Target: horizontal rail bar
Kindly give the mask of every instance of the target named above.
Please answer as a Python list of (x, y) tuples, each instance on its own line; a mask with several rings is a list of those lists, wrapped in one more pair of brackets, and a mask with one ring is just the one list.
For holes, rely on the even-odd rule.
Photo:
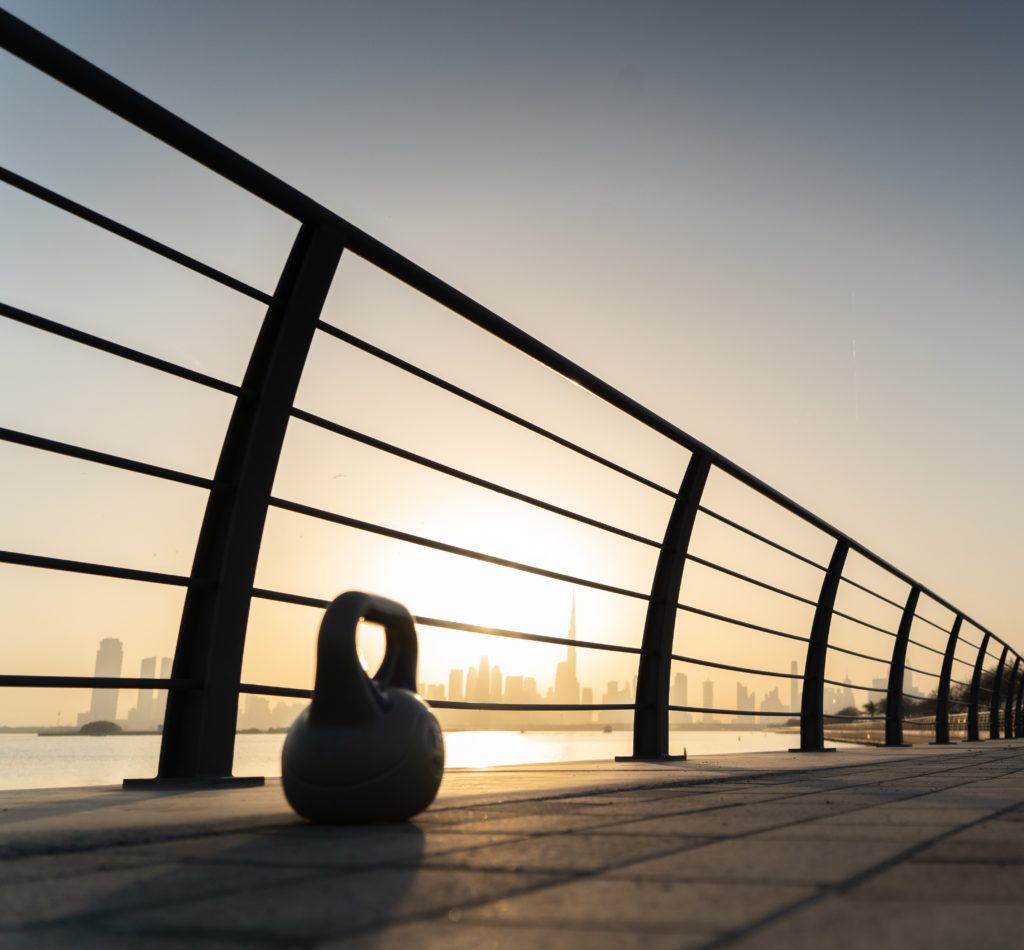
[(823, 682), (837, 687), (854, 689), (863, 691), (885, 693), (886, 691), (885, 687), (866, 686), (866, 685), (847, 682), (824, 678)]
[(197, 384), (235, 396), (240, 395), (242, 391), (240, 387), (200, 372), (195, 371), (163, 359), (40, 316), (0, 302), (0, 315), (22, 324), (80, 344)]
[(931, 626), (938, 630), (944, 634), (948, 635), (951, 632), (937, 623), (915, 612), (914, 617)]
[(261, 588), (253, 588), (252, 593), (253, 597), (260, 599), (286, 603), (298, 606), (304, 606), (319, 609), (326, 609), (332, 601), (324, 599)]
[(697, 510), (755, 539), (790, 556), (820, 570), (825, 571), (827, 567), (735, 521), (703, 505), (699, 505)]
[(195, 689), (200, 685), (199, 681), (187, 679), (159, 678), (107, 677), (33, 675), (18, 675), (2, 674), (0, 678), (0, 687), (63, 688), (75, 688), (116, 689), (120, 688), (155, 689)]
[[(851, 549), (904, 582), (917, 587), (939, 605), (957, 613), (955, 606), (857, 541), (697, 439), (459, 291), (274, 176), (10, 14), (0, 10), (0, 44), (20, 58), (189, 157), (292, 216), (308, 223), (328, 223), (344, 232), (346, 249), (585, 389), (597, 397), (692, 452), (706, 456), (719, 469), (819, 530), (849, 545)], [(963, 616), (975, 627), (1002, 642), (968, 615)]]
[(686, 559), (691, 562), (745, 582), (781, 595), (796, 601), (812, 606), (816, 606), (816, 601), (788, 591), (711, 561), (692, 554), (687, 554)]
[(640, 655), (644, 652), (640, 648), (591, 641), (513, 631), (427, 617), (413, 616), (414, 622), (419, 625), (505, 638), (611, 652)]
[[(534, 712), (557, 711), (594, 711), (633, 710), (640, 708), (635, 704), (542, 704), (500, 703), (484, 703), (436, 700), (426, 700), (429, 705), (434, 708), (486, 711), (519, 711)], [(241, 683), (238, 691), (244, 694), (269, 695), (293, 698), (311, 698), (314, 692), (310, 689), (304, 689)]]
[(902, 611), (905, 605), (891, 599), (858, 582), (848, 578), (842, 577), (841, 581), (874, 597), (892, 606), (896, 607)]
[(832, 612), (834, 616), (838, 616), (865, 627), (895, 638), (896, 634), (886, 629), (841, 611), (834, 609)]
[(827, 649), (869, 660), (887, 665), (892, 661), (889, 659), (885, 659), (863, 653), (839, 646), (830, 642)]
[(540, 703), (536, 704), (528, 703), (487, 703), (465, 702), (442, 700), (426, 700), (432, 708), (490, 711), (517, 711), (528, 712), (634, 710), (644, 708), (637, 704), (556, 704)]
[(671, 654), (671, 660), (700, 666), (750, 674), (789, 679), (803, 679), (803, 675), (743, 667), (700, 659), (678, 654)]
[(823, 718), (832, 720), (853, 721), (885, 721), (885, 716), (851, 716), (845, 715), (824, 713)]
[(186, 576), (119, 567), (89, 562), (6, 551), (0, 551), (0, 562), (14, 565), (130, 580), (174, 586), (186, 587), (190, 585), (190, 578)]
[(327, 334), (430, 384), (490, 412), (569, 450), (662, 494), (675, 498), (676, 492), (620, 465), (522, 417), (460, 387), (350, 333), (320, 320), (318, 327)]
[(291, 415), (295, 418), (317, 427), (435, 471), (578, 522), (625, 538), (640, 543), (660, 549), (661, 543), (657, 541), (525, 494), (401, 448), (303, 410), (292, 408)]
[(213, 486), (213, 480), (107, 453), (100, 452), (2, 427), (0, 427), (0, 440), (64, 456), (107, 466), (208, 490)]
[(922, 675), (937, 679), (940, 679), (940, 674), (934, 672), (926, 671), (905, 664), (904, 669)]
[(669, 704), (668, 709), (674, 712), (693, 712), (720, 715), (785, 717), (799, 719), (801, 712), (756, 711), (733, 709), (718, 709), (702, 707), (675, 705)]
[(649, 600), (651, 595), (555, 571), (437, 541), (313, 507), (271, 496), (269, 504), (278, 509), (412, 544), (482, 562), (487, 563), (590, 588), (642, 600)]
[(0, 167), (0, 180), (21, 191), (75, 216), (149, 251), (242, 294), (265, 304), (272, 303), (273, 297), (198, 260), (116, 221), (73, 200), (65, 197), (8, 169)]
[(807, 643), (808, 638), (754, 623), (741, 620), (685, 604), (677, 603), (677, 609), (696, 615), (723, 622), (771, 635)]
[(944, 651), (939, 650), (915, 640), (911, 638), (908, 638), (908, 642), (922, 649), (940, 656), (944, 656)]

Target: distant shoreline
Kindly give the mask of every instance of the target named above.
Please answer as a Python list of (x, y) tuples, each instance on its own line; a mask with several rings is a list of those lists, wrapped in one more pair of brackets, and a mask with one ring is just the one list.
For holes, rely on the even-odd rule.
[[(603, 723), (541, 723), (524, 728), (511, 725), (505, 728), (461, 726), (444, 728), (445, 733), (475, 732), (484, 731), (523, 733), (565, 732), (570, 733), (612, 733), (629, 734), (632, 730), (631, 724), (612, 724), (610, 729)], [(125, 730), (100, 736), (80, 733), (79, 728), (47, 727), (0, 727), (0, 735), (27, 735), (52, 737), (111, 738), (122, 736), (161, 736), (163, 732), (155, 730)], [(793, 731), (795, 727), (787, 723), (772, 726), (738, 723), (674, 723), (669, 727), (671, 732), (782, 732)], [(287, 726), (268, 729), (242, 729), (236, 731), (236, 735), (270, 735), (287, 733)]]

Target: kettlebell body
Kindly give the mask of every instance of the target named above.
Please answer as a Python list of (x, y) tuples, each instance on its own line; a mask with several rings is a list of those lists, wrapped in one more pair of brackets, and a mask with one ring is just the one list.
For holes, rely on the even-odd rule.
[[(316, 678), (312, 701), (291, 726), (282, 753), (282, 784), (288, 802), (300, 816), (319, 823), (355, 823), (405, 820), (424, 810), (434, 799), (444, 772), (444, 744), (439, 722), (415, 691), (417, 645), (413, 621), (407, 610), (397, 603), (368, 594), (349, 592), (335, 599), (326, 611), (318, 637)], [(356, 650), (356, 627), (361, 620), (383, 624), (387, 645), (381, 667), (372, 679), (362, 670)]]

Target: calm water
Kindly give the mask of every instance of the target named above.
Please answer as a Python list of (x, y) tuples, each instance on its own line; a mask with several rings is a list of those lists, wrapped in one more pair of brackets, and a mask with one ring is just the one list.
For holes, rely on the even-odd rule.
[[(0, 735), (0, 789), (69, 787), (118, 784), (126, 777), (150, 777), (155, 773), (160, 741), (159, 735), (98, 737), (68, 736)], [(630, 732), (529, 732), (446, 732), (447, 767), (475, 767), (567, 761), (605, 760), (631, 751)], [(672, 751), (682, 751), (683, 746), (696, 755), (785, 750), (794, 745), (795, 735), (763, 732), (672, 732)], [(245, 734), (236, 737), (235, 775), (279, 776), (283, 734), (263, 735)]]

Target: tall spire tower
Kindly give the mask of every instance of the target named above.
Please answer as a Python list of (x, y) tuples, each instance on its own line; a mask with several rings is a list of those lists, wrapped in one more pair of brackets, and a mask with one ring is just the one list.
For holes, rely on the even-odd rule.
[(580, 702), (580, 688), (577, 676), (576, 653), (575, 592), (573, 591), (569, 624), (567, 638), (569, 642), (566, 659), (558, 663), (555, 672), (554, 693), (555, 703), (576, 704)]

